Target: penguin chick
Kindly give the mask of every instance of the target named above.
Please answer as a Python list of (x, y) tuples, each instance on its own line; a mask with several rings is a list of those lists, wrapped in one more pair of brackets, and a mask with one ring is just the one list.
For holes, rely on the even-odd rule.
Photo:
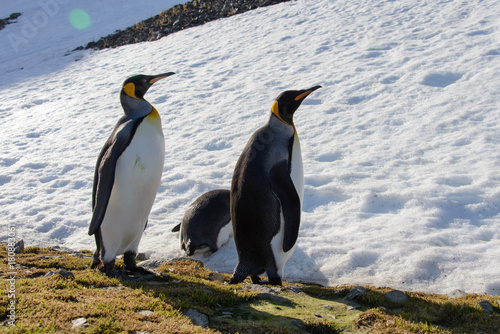
[(269, 284), (281, 286), (284, 265), (293, 253), (299, 230), (304, 185), (302, 160), (299, 141), (293, 119), (294, 113), (306, 97), (321, 86), (316, 86), (305, 90), (286, 91), (280, 94), (273, 103), (268, 123), (253, 134), (238, 160), (232, 177), (230, 208), (234, 236), (238, 257), (238, 262), (229, 284), (236, 284), (241, 282), (250, 274), (253, 283), (262, 283), (258, 275), (266, 272), (269, 279)]
[(92, 269), (103, 263), (106, 275), (113, 277), (122, 277), (114, 268), (116, 255), (124, 254), (124, 268), (127, 274), (143, 274), (152, 273), (145, 269), (137, 266), (135, 258), (142, 235), (147, 223), (148, 217), (158, 190), (163, 170), (165, 155), (165, 145), (159, 112), (143, 97), (155, 82), (174, 74), (170, 72), (157, 75), (136, 75), (125, 80), (120, 93), (120, 99), (124, 114), (118, 121), (111, 134), (105, 143), (98, 157), (95, 170), (92, 197), (92, 208), (93, 212), (88, 233), (95, 236), (96, 246), (92, 265)]
[(217, 251), (223, 244), (227, 242), (232, 234), (232, 227), (230, 217), (230, 191), (219, 189), (207, 192), (196, 199), (186, 210), (182, 222), (173, 228), (172, 232), (180, 231), (180, 249), (184, 251), (186, 256), (192, 256), (196, 250), (207, 247), (213, 252)]

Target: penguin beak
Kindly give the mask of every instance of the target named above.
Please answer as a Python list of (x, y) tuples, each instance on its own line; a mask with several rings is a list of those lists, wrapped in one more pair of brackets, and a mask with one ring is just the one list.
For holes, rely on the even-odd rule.
[(323, 86), (318, 85), (313, 87), (312, 87), (306, 90), (302, 93), (296, 97), (295, 96), (295, 101), (300, 101), (304, 99), (306, 97), (311, 93), (316, 90), (322, 87)]
[(151, 80), (150, 78), (149, 84), (152, 85), (158, 81), (162, 79), (172, 75), (176, 73), (173, 72), (169, 72), (165, 73), (153, 76)]

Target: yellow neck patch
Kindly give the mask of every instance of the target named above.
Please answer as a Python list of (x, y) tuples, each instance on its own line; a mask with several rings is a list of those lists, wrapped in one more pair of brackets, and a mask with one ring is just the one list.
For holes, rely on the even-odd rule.
[(277, 117), (283, 122), (287, 124), (289, 124), (283, 120), (280, 116), (279, 113), (278, 102), (276, 101), (275, 100), (272, 106), (272, 113)]
[(150, 118), (155, 118), (160, 119), (160, 115), (156, 109), (157, 108), (152, 107), (152, 111), (149, 113), (147, 117)]
[(272, 106), (272, 113), (280, 120), (284, 123), (289, 125), (293, 126), (295, 132), (296, 134), (296, 129), (294, 123), (290, 124), (282, 119), (279, 114), (278, 102), (276, 101), (275, 100)]
[(123, 87), (123, 91), (129, 96), (133, 98), (137, 98), (135, 94), (135, 86), (132, 82), (128, 83)]

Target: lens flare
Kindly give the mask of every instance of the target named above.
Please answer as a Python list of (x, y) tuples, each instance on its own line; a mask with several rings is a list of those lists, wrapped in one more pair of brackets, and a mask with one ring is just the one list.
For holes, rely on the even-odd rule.
[(75, 8), (70, 12), (69, 16), (69, 20), (72, 26), (76, 29), (81, 31), (90, 29), (92, 23), (91, 19), (89, 15), (85, 10), (77, 8)]

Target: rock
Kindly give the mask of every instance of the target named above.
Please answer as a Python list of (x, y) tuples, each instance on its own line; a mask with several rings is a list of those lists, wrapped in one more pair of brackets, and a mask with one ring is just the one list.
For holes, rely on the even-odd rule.
[(296, 287), (291, 286), (287, 286), (286, 289), (290, 291), (295, 293), (299, 293), (303, 291), (302, 290)]
[(256, 292), (257, 291), (264, 293), (271, 293), (275, 294), (278, 292), (275, 289), (265, 285), (253, 284), (249, 284), (242, 287), (241, 290), (248, 290)]
[(212, 272), (214, 273), (210, 273), (208, 278), (209, 278), (210, 281), (218, 281), (222, 283), (224, 283), (224, 276), (221, 274), (217, 272)]
[(288, 1), (291, 0), (221, 0), (217, 1), (193, 0), (184, 4), (180, 4), (173, 7), (160, 14), (136, 24), (124, 30), (120, 30), (97, 41), (88, 43), (85, 49), (100, 49), (114, 47), (146, 41), (154, 41), (170, 34), (187, 28), (201, 25), (205, 23), (257, 8)]
[(206, 315), (199, 312), (193, 309), (189, 309), (185, 314), (195, 325), (203, 327), (207, 327), (208, 325), (208, 318)]
[(144, 316), (150, 316), (154, 314), (155, 313), (149, 310), (142, 310), (135, 312), (137, 313)]
[(404, 292), (397, 290), (393, 290), (384, 294), (385, 297), (390, 301), (397, 304), (402, 304), (406, 302), (408, 298), (406, 294)]
[(464, 291), (457, 289), (449, 293), (448, 292), (448, 297), (453, 298), (458, 298), (463, 297), (467, 295)]
[(353, 300), (357, 298), (358, 296), (363, 295), (367, 293), (367, 290), (362, 286), (355, 286), (346, 296), (345, 298), (351, 300)]
[(43, 276), (48, 277), (56, 275), (59, 275), (65, 278), (73, 278), (75, 277), (74, 274), (62, 268), (57, 271), (50, 271), (48, 272)]
[(144, 261), (148, 259), (148, 256), (144, 253), (138, 253), (136, 257), (136, 261)]
[(1, 30), (8, 24), (16, 22), (15, 19), (21, 15), (21, 13), (11, 13), (9, 17), (4, 19), (0, 19), (0, 30)]
[(24, 252), (24, 241), (22, 239), (17, 242), (16, 243), (14, 247), (14, 253), (18, 254)]
[(78, 318), (76, 319), (71, 321), (72, 327), (73, 328), (79, 328), (88, 327), (89, 325), (89, 324), (86, 318)]
[[(65, 253), (67, 253), (74, 256), (78, 258), (90, 258), (93, 256), (85, 254), (67, 247), (57, 245), (55, 246), (50, 247), (50, 250)], [(61, 256), (59, 257), (56, 258), (65, 258)], [(55, 258), (57, 257), (52, 257)]]
[(71, 255), (76, 257), (79, 258), (91, 258), (94, 256), (90, 255), (84, 254), (80, 252), (74, 252), (76, 253), (72, 253)]
[(66, 253), (75, 253), (76, 251), (67, 247), (63, 246), (56, 245), (56, 246), (49, 247), (51, 251), (56, 251)]
[(481, 308), (484, 313), (493, 313), (494, 311), (493, 306), (490, 302), (486, 300), (483, 300), (478, 303), (478, 304)]
[(159, 267), (161, 265), (170, 261), (167, 260), (155, 259), (150, 259), (137, 263), (138, 266), (149, 269), (155, 269)]

